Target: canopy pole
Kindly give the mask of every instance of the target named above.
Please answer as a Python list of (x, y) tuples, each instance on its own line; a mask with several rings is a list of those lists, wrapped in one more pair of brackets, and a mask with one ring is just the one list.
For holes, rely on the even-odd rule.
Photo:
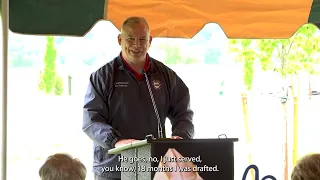
[(2, 83), (1, 87), (2, 91), (1, 96), (2, 106), (1, 104), (2, 110), (2, 133), (1, 152), (2, 157), (1, 160), (1, 180), (6, 180), (7, 174), (7, 94), (8, 64), (8, 38), (9, 20), (8, 15), (9, 17), (8, 10), (9, 0), (2, 0), (1, 8), (2, 28), (2, 59), (2, 65), (1, 69), (2, 75)]

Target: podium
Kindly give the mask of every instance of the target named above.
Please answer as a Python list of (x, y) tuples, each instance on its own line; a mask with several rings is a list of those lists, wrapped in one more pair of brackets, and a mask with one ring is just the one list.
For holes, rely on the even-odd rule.
[(199, 175), (205, 180), (213, 179), (230, 180), (234, 180), (234, 142), (239, 140), (236, 138), (224, 138), (222, 139), (183, 139), (179, 140), (167, 139), (148, 139), (108, 150), (108, 154), (119, 154), (119, 160), (121, 163), (120, 171), (121, 171), (121, 180), (152, 180), (156, 172), (159, 171), (159, 162), (165, 155), (169, 148), (175, 148), (184, 158), (178, 161), (192, 161), (195, 165)]

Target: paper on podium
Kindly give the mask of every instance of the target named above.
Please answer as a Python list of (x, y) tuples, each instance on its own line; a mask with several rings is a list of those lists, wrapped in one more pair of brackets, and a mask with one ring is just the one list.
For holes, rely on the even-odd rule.
[(130, 148), (142, 146), (147, 144), (149, 142), (146, 140), (142, 140), (140, 141), (131, 143), (124, 145), (108, 150), (108, 154), (120, 154), (123, 150), (130, 149)]

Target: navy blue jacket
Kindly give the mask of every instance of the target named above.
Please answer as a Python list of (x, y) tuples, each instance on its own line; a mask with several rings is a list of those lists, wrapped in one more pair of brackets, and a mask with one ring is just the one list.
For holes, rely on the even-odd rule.
[[(107, 154), (108, 150), (114, 148), (116, 142), (120, 139), (136, 139), (140, 140), (145, 139), (146, 135), (152, 134), (157, 138), (157, 120), (145, 79), (137, 80), (132, 72), (127, 69), (119, 55), (113, 60), (91, 74), (89, 83), (84, 102), (83, 115), (83, 130), (94, 142), (94, 153), (93, 172), (98, 175), (107, 177), (120, 178), (120, 172), (108, 172), (102, 171), (103, 167), (111, 167), (120, 166), (117, 155)], [(166, 117), (170, 119), (172, 126), (172, 136), (180, 136), (186, 139), (192, 139), (194, 135), (194, 125), (192, 124), (193, 112), (190, 108), (190, 97), (188, 88), (175, 72), (160, 62), (150, 57), (150, 68), (146, 73), (150, 83), (161, 121), (164, 130)], [(164, 136), (166, 131), (163, 131)]]

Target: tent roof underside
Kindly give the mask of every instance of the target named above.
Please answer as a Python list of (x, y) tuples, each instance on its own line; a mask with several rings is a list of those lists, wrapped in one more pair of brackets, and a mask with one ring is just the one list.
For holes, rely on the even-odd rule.
[(87, 0), (73, 0), (43, 1), (40, 3), (36, 0), (23, 1), (17, 0), (9, 0), (9, 16), (10, 30), (17, 33), (28, 34), (76, 35), (77, 36), (82, 36), (88, 32), (98, 21), (104, 19), (113, 23), (117, 29), (120, 29), (123, 21), (130, 16), (142, 16), (146, 18), (150, 26), (152, 36), (157, 37), (168, 37), (191, 38), (196, 34), (208, 23), (216, 23), (220, 25), (228, 38), (289, 38), (303, 25), (307, 23), (313, 23), (319, 27), (320, 23), (320, 1), (316, 0), (268, 0), (270, 1), (258, 0), (254, 1), (248, 0), (244, 0), (240, 1), (236, 0), (213, 0), (209, 1), (205, 0), (187, 0), (183, 1), (175, 0), (159, 0), (155, 1), (139, 0), (97, 0), (93, 1)]

